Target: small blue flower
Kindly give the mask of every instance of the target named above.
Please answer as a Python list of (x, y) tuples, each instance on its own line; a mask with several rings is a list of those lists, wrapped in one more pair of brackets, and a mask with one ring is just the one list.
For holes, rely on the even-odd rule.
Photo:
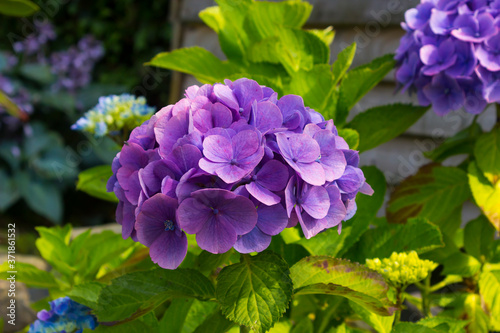
[(131, 129), (136, 127), (151, 117), (151, 115), (155, 112), (155, 108), (147, 105), (144, 97), (138, 97), (128, 94), (117, 95), (103, 96), (99, 98), (99, 102), (94, 108), (90, 110), (71, 127), (74, 130), (78, 130), (87, 132), (93, 134), (99, 138), (109, 133), (118, 132), (123, 129)]
[(96, 317), (91, 314), (91, 309), (70, 299), (69, 297), (63, 297), (50, 302), (49, 303), (51, 308), (50, 311), (44, 310), (40, 311), (37, 315), (38, 320), (35, 321), (30, 327), (28, 333), (32, 333), (73, 332), (82, 332), (83, 329), (89, 329), (94, 330), (98, 325)]

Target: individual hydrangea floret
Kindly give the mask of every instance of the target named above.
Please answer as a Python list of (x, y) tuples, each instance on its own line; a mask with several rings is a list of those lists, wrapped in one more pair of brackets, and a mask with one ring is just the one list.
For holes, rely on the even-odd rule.
[(85, 329), (94, 330), (98, 325), (97, 318), (91, 314), (91, 309), (70, 299), (69, 297), (62, 297), (50, 302), (50, 311), (44, 310), (38, 312), (37, 317), (38, 319), (32, 324), (30, 326), (28, 333), (41, 333), (64, 332), (72, 332), (81, 333)]
[(376, 271), (383, 275), (385, 279), (395, 287), (404, 287), (422, 280), (426, 278), (438, 265), (432, 261), (420, 259), (418, 255), (414, 250), (408, 253), (399, 253), (393, 252), (389, 258), (383, 258), (381, 261), (379, 258), (371, 259), (366, 259), (366, 263), (367, 267)]
[(398, 62), (396, 76), (399, 86), (404, 91), (416, 92), (420, 104), (424, 106), (432, 105), (436, 114), (443, 115), (461, 108), (472, 114), (480, 114), (488, 103), (500, 102), (500, 90), (493, 87), (496, 83), (493, 78), (500, 69), (500, 2), (496, 0), (456, 0), (452, 1), (434, 0), (422, 0), (418, 6), (407, 11), (402, 26), (407, 33), (401, 40), (395, 58)]
[(114, 95), (99, 98), (99, 102), (95, 107), (90, 110), (71, 127), (74, 130), (78, 130), (87, 132), (99, 137), (103, 136), (109, 133), (118, 132), (124, 129), (132, 129), (139, 125), (151, 117), (151, 115), (155, 112), (155, 108), (147, 105), (144, 97), (138, 97), (128, 94)]
[(220, 84), (188, 87), (184, 98), (174, 105), (166, 106), (131, 132), (130, 137), (112, 163), (113, 176), (108, 180), (107, 189), (114, 192), (119, 199), (116, 216), (124, 238), (130, 237), (149, 247), (152, 260), (163, 268), (174, 269), (180, 265), (187, 253), (187, 234), (195, 235), (198, 246), (212, 253), (223, 253), (233, 248), (241, 253), (261, 252), (268, 247), (273, 237), (288, 227), (299, 225), (307, 239), (327, 229), (337, 227), (340, 233), (342, 223), (354, 215), (356, 209), (355, 198), (358, 191), (370, 195), (374, 192), (366, 182), (362, 171), (358, 168), (359, 156), (339, 135), (332, 121), (327, 121), (318, 113), (305, 106), (301, 96), (287, 95), (280, 98), (273, 90), (247, 78)]

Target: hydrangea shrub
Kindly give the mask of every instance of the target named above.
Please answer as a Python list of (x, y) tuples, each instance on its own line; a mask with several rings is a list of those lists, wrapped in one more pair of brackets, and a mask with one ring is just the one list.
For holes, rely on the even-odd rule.
[(421, 105), (428, 105), (432, 104), (436, 113), (442, 115), (464, 107), (468, 113), (477, 114), (482, 112), (487, 104), (500, 101), (499, 73), (500, 69), (500, 2), (489, 0), (422, 0), (418, 6), (407, 11), (402, 26), (406, 33), (397, 49), (395, 58), (398, 62), (396, 78), (403, 91), (416, 92)]
[(358, 166), (359, 156), (339, 135), (332, 121), (325, 121), (321, 114), (305, 106), (301, 97), (296, 95), (279, 96), (273, 90), (246, 78), (219, 84), (188, 87), (186, 97), (175, 104), (165, 107), (143, 124), (132, 131), (129, 139), (112, 163), (113, 174), (108, 183), (108, 191), (114, 191), (120, 200), (117, 210), (117, 220), (122, 226), (123, 238), (131, 237), (150, 248), (150, 257), (162, 267), (172, 269), (179, 266), (187, 253), (187, 239), (185, 233), (196, 235), (196, 241), (201, 248), (212, 253), (224, 253), (233, 247), (241, 253), (261, 252), (269, 246), (272, 236), (299, 223), (306, 238), (310, 238), (324, 230), (335, 227), (340, 231), (342, 222), (352, 217), (356, 210), (355, 196), (359, 192), (372, 195), (372, 190)]

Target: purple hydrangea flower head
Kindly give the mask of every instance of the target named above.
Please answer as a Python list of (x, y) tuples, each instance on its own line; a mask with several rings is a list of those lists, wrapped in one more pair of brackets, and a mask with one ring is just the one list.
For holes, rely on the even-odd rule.
[(187, 234), (195, 235), (197, 246), (212, 253), (223, 253), (233, 248), (241, 253), (260, 252), (268, 247), (273, 236), (299, 223), (304, 235), (309, 238), (326, 229), (336, 227), (340, 230), (342, 221), (349, 219), (356, 211), (355, 198), (359, 191), (371, 195), (371, 190), (358, 166), (359, 156), (339, 135), (332, 121), (327, 121), (317, 112), (305, 106), (301, 96), (287, 95), (280, 98), (273, 90), (247, 78), (217, 84), (189, 87), (184, 98), (173, 105), (166, 106), (131, 132), (130, 137), (112, 163), (113, 176), (109, 179), (107, 189), (115, 192), (119, 200), (116, 217), (122, 228), (122, 237), (130, 237), (149, 247), (152, 260), (163, 268), (174, 269), (180, 265), (187, 252)]
[(489, 102), (496, 101), (495, 84), (491, 79), (500, 69), (500, 0), (422, 0), (416, 8), (407, 11), (402, 25), (406, 32), (395, 55), (397, 61), (396, 80), (403, 91), (416, 92), (420, 104), (424, 106), (432, 104), (436, 113), (443, 115), (463, 107), (467, 112), (475, 114), (481, 113)]
[(93, 330), (98, 326), (97, 318), (91, 314), (91, 309), (70, 299), (69, 297), (62, 297), (50, 302), (50, 311), (44, 310), (38, 312), (36, 321), (30, 325), (28, 333), (64, 332), (81, 332), (85, 329)]

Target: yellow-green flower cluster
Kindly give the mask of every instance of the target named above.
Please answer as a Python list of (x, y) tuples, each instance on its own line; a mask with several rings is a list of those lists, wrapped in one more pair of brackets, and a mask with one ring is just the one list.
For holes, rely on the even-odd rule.
[(147, 105), (144, 97), (138, 97), (128, 94), (105, 96), (99, 98), (99, 103), (93, 108), (84, 114), (71, 128), (74, 130), (84, 131), (93, 134), (98, 137), (121, 130), (124, 128), (132, 129), (138, 126), (151, 117), (151, 115), (155, 112), (155, 108)]
[(366, 260), (366, 264), (369, 268), (378, 272), (384, 276), (387, 281), (396, 287), (406, 286), (424, 279), (437, 267), (437, 264), (431, 261), (420, 259), (418, 255), (414, 250), (409, 253), (399, 253), (393, 252), (389, 258), (383, 258), (382, 260), (378, 258)]

